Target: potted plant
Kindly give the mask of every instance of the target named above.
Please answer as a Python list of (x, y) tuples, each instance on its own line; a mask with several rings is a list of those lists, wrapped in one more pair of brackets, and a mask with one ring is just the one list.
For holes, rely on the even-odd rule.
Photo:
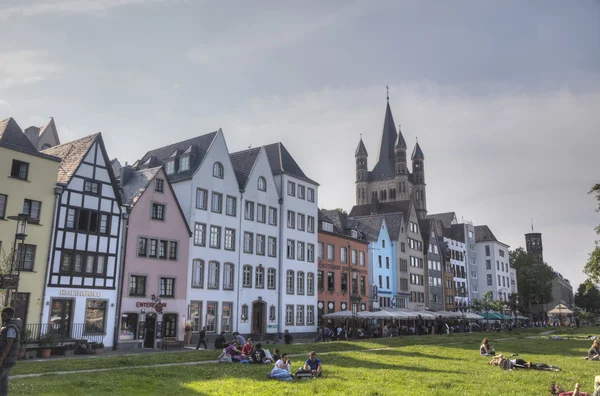
[(92, 348), (94, 349), (96, 354), (100, 354), (104, 353), (105, 346), (104, 346), (103, 342), (99, 342), (101, 343), (96, 343), (92, 344)]
[(53, 333), (47, 333), (41, 337), (40, 336), (39, 345), (41, 349), (41, 357), (44, 358), (49, 358), (51, 354), (52, 348), (56, 346), (57, 342), (56, 337)]
[(26, 347), (25, 347), (28, 342), (30, 342), (31, 334), (31, 332), (27, 329), (25, 329), (21, 331), (20, 336), (20, 347), (18, 355), (18, 359), (20, 360), (24, 359), (26, 352)]
[(62, 348), (63, 356), (74, 356), (75, 346), (75, 344), (65, 344), (67, 345), (63, 345)]

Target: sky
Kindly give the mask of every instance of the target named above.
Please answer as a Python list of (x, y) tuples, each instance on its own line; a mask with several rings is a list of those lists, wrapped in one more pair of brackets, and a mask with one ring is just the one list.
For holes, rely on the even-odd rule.
[(559, 0), (385, 1), (180, 0), (4, 0), (0, 2), (0, 119), (13, 116), (22, 128), (44, 124), (54, 116), (62, 143), (102, 131), (110, 156), (131, 164), (151, 149), (223, 128), (230, 152), (281, 140), (309, 177), (319, 182), (319, 207), (350, 209), (355, 202), (354, 152), (361, 134), (369, 152), (369, 168), (375, 165), (383, 122), (388, 85), (392, 112), (411, 150), (417, 138), (424, 152), (429, 213), (455, 211), (460, 219), (488, 225), (499, 240), (513, 247), (524, 246), (524, 234), (531, 231), (531, 221), (543, 237), (545, 261), (570, 280), (575, 289), (585, 278), (582, 269), (597, 237), (593, 230), (600, 222), (597, 204), (588, 191), (600, 178), (600, 0), (563, 1)]

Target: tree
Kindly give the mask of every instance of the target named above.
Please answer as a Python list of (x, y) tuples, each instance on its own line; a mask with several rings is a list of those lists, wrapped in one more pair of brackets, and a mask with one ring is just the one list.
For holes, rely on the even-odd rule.
[(552, 281), (554, 277), (554, 272), (548, 264), (537, 262), (533, 256), (529, 254), (521, 247), (509, 252), (511, 266), (515, 269), (517, 273), (518, 293), (522, 308), (530, 313), (533, 304), (546, 304), (552, 301)]
[(505, 308), (505, 303), (503, 300), (499, 299), (498, 299), (490, 302), (490, 306), (491, 310), (500, 313), (501, 315)]
[(348, 213), (342, 208), (337, 208), (336, 210), (343, 215), (346, 215), (347, 217)]
[(508, 300), (506, 304), (507, 308), (511, 311), (514, 317), (515, 321), (517, 320), (517, 313), (519, 306), (519, 301), (518, 294), (516, 293), (512, 293), (508, 295)]
[[(593, 283), (598, 284), (600, 283), (600, 241), (596, 240), (594, 250), (589, 254), (589, 258), (584, 268), (584, 272)], [(596, 198), (598, 201), (599, 208), (595, 210), (600, 212), (600, 183), (594, 186), (589, 192), (591, 194), (596, 194)], [(594, 229), (599, 236), (600, 234), (600, 225)]]
[(490, 318), (489, 317), (488, 314), (490, 310), (493, 310), (493, 296), (492, 292), (488, 290), (483, 295), (481, 299), (481, 306), (482, 310), (486, 313), (486, 319)]
[(580, 284), (574, 298), (574, 301), (577, 306), (589, 312), (600, 313), (600, 292), (590, 280), (586, 280), (584, 283)]

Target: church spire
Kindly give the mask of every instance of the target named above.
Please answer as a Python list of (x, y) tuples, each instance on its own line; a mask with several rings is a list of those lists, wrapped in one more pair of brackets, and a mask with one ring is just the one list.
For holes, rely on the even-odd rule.
[(402, 127), (399, 124), (398, 133), (398, 137), (396, 143), (396, 148), (406, 149), (407, 147), (407, 145), (404, 139), (400, 128)]
[(373, 170), (374, 174), (377, 178), (388, 178), (394, 176), (395, 146), (397, 137), (397, 133), (395, 128), (395, 124), (389, 103), (387, 101), (383, 128), (377, 162)]
[(417, 141), (417, 142), (414, 148), (411, 158), (412, 160), (419, 159), (424, 159), (424, 155)]
[(364, 156), (368, 156), (368, 153), (362, 139), (362, 133), (360, 139), (360, 140), (356, 150), (355, 153), (355, 157)]

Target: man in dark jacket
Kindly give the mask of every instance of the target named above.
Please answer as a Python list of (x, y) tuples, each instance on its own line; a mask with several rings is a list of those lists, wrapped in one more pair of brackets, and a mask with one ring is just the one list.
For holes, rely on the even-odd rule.
[(199, 333), (199, 339), (198, 344), (196, 349), (198, 350), (199, 349), (201, 344), (203, 344), (205, 349), (207, 350), (208, 349), (206, 341), (206, 327), (205, 325)]
[(10, 370), (16, 363), (20, 346), (20, 337), (22, 322), (19, 318), (13, 319), (14, 315), (14, 309), (10, 307), (2, 309), (1, 318), (4, 326), (0, 329), (0, 396), (8, 395), (8, 381)]

